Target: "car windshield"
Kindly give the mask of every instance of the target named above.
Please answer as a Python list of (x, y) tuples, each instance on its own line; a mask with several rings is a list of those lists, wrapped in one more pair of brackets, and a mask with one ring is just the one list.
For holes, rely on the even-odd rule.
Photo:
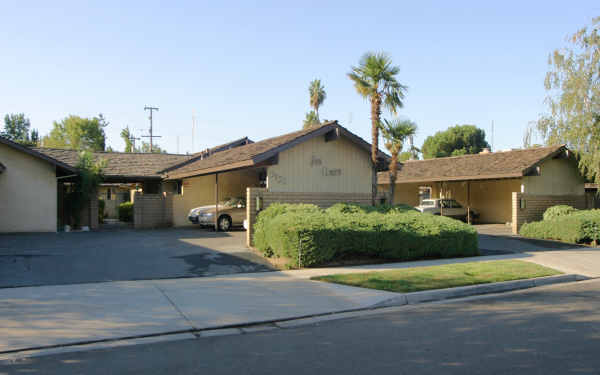
[(453, 200), (446, 200), (442, 201), (442, 207), (445, 208), (462, 208), (462, 207), (457, 201), (452, 199)]
[(245, 208), (246, 201), (242, 198), (230, 198), (222, 203), (222, 205), (226, 207), (241, 208)]

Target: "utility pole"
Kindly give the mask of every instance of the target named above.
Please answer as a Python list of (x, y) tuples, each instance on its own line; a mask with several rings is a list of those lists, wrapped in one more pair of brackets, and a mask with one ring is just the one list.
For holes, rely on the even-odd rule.
[(150, 122), (149, 136), (141, 136), (144, 137), (150, 138), (150, 151), (152, 154), (153, 148), (153, 138), (158, 138), (162, 136), (157, 136), (153, 135), (153, 110), (157, 111), (160, 109), (156, 107), (152, 107), (146, 106), (145, 105), (144, 110), (149, 110), (150, 114), (149, 118)]
[(491, 151), (495, 151), (494, 148), (494, 120), (492, 120), (491, 125)]
[(192, 155), (195, 151), (195, 115), (192, 115)]
[(140, 138), (136, 138), (132, 133), (129, 139), (132, 143), (133, 150), (131, 151), (134, 152), (135, 152), (136, 148), (135, 146), (135, 142), (136, 140), (140, 140)]

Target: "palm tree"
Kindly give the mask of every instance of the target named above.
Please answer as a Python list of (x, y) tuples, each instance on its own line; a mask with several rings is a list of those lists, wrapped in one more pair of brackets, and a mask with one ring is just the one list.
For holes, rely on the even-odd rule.
[(380, 125), (381, 131), (385, 140), (385, 146), (389, 151), (391, 155), (391, 162), (389, 167), (390, 189), (390, 204), (394, 204), (395, 185), (396, 181), (398, 164), (398, 156), (402, 149), (407, 138), (411, 139), (416, 132), (417, 128), (415, 123), (409, 120), (397, 119), (390, 120), (384, 119), (384, 122)]
[(379, 128), (382, 106), (389, 110), (392, 114), (396, 114), (398, 109), (402, 107), (405, 92), (407, 88), (398, 82), (396, 77), (400, 70), (399, 67), (393, 66), (391, 59), (386, 53), (367, 53), (360, 59), (358, 67), (351, 67), (352, 71), (347, 75), (354, 83), (355, 87), (359, 94), (370, 101), (371, 106), (372, 138), (371, 157), (373, 166), (372, 189), (372, 204), (375, 204), (375, 200), (377, 192), (377, 164), (379, 133)]
[(307, 111), (305, 119), (303, 123), (303, 129), (306, 129), (320, 124), (320, 122), (318, 116), (315, 111), (312, 110), (308, 112)]
[(310, 105), (314, 110), (317, 120), (319, 120), (319, 108), (323, 103), (326, 98), (326, 93), (321, 83), (320, 79), (315, 79), (309, 83), (309, 95)]

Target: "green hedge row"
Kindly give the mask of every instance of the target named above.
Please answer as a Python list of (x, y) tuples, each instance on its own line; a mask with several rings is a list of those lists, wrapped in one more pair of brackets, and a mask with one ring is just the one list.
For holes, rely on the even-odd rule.
[(290, 258), (291, 266), (311, 266), (346, 257), (367, 256), (398, 260), (468, 256), (478, 255), (478, 243), (476, 231), (470, 226), (454, 219), (420, 213), (409, 206), (378, 206), (374, 207), (351, 204), (339, 204), (324, 210), (312, 205), (273, 204), (259, 214), (255, 227), (254, 245), (266, 256), (273, 256)]
[(575, 211), (567, 215), (557, 216), (548, 220), (536, 222), (526, 223), (521, 227), (520, 232), (522, 236), (541, 239), (553, 239), (567, 242), (578, 243), (586, 243), (600, 240), (600, 210), (595, 210), (587, 210)]

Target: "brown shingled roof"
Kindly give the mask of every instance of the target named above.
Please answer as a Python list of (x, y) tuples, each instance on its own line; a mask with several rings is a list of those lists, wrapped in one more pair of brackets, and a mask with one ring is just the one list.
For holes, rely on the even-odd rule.
[[(31, 148), (12, 141), (7, 138), (0, 136), (0, 143), (35, 157), (46, 161), (52, 164), (56, 167), (61, 171), (69, 173), (75, 171), (75, 169), (67, 164), (61, 161), (43, 153), (41, 153), (34, 148)], [(4, 170), (7, 168), (3, 166)]]
[[(106, 161), (106, 165), (103, 172), (106, 177), (125, 177), (129, 179), (137, 179), (160, 178), (160, 171), (171, 165), (182, 162), (190, 158), (190, 156), (186, 155), (155, 153), (133, 153), (111, 152), (93, 152), (94, 160), (102, 159)], [(79, 160), (79, 151), (75, 150), (48, 148), (33, 148), (37, 151), (75, 168)]]
[[(559, 154), (567, 149), (564, 145), (556, 146), (479, 154), (411, 161), (404, 162), (399, 166), (397, 179), (397, 183), (412, 183), (446, 181), (458, 181), (521, 177), (528, 174), (533, 168), (543, 161)], [(378, 172), (378, 184), (389, 184), (389, 172)]]
[[(222, 151), (212, 155), (208, 158), (196, 160), (168, 172), (168, 179), (174, 179), (201, 175), (259, 165), (283, 151), (309, 139), (332, 132), (337, 132), (336, 134), (344, 136), (366, 150), (370, 150), (370, 144), (338, 124), (337, 121), (331, 121), (318, 126), (298, 131)], [(387, 155), (380, 153), (381, 158), (386, 158)]]

